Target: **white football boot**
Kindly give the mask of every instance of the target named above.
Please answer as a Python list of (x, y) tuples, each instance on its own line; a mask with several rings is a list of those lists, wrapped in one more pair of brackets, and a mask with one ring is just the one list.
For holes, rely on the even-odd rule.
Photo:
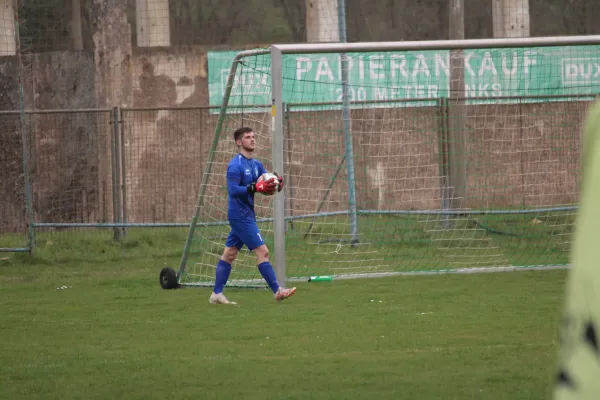
[(212, 304), (222, 304), (237, 305), (237, 303), (232, 301), (229, 301), (223, 294), (223, 293), (216, 294), (213, 292), (210, 297), (209, 299), (209, 303)]
[(274, 295), (275, 300), (278, 302), (284, 300), (289, 297), (290, 297), (295, 294), (296, 290), (296, 287), (295, 287), (288, 289), (280, 287)]

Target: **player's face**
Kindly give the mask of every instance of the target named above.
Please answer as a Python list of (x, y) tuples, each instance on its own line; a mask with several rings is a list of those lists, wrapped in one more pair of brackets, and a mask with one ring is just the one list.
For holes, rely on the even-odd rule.
[(254, 132), (248, 132), (250, 133), (245, 133), (241, 140), (240, 138), (241, 145), (243, 149), (249, 152), (253, 152), (255, 150), (256, 144), (255, 136)]

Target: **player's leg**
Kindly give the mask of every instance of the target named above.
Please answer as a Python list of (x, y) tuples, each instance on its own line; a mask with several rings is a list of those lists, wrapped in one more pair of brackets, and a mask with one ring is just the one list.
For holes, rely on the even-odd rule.
[(237, 247), (233, 246), (226, 246), (222, 256), (217, 264), (214, 291), (217, 294), (222, 292), (226, 284), (230, 274), (232, 268), (232, 264), (235, 260), (239, 251)]
[[(267, 247), (264, 243), (261, 238), (260, 242), (253, 243), (254, 248), (253, 249), (257, 258), (258, 269), (261, 274), (263, 278), (267, 283), (273, 292), (273, 293), (277, 293), (279, 286), (274, 269), (269, 260), (269, 251)], [(258, 236), (260, 238), (260, 232)]]
[(247, 246), (249, 250), (254, 251), (257, 258), (257, 262), (259, 271), (268, 285), (274, 293), (275, 297), (278, 301), (289, 297), (295, 293), (295, 288), (291, 289), (282, 289), (277, 281), (274, 269), (269, 260), (269, 252), (261, 235), (255, 220), (230, 220), (232, 230), (239, 239)]
[(228, 300), (222, 293), (230, 274), (232, 267), (231, 265), (235, 260), (238, 254), (239, 250), (242, 246), (242, 242), (232, 230), (227, 239), (225, 249), (216, 267), (216, 272), (214, 289), (209, 299), (210, 304), (236, 304), (236, 303)]
[(296, 291), (296, 287), (288, 289), (281, 287), (277, 281), (274, 269), (269, 260), (269, 252), (266, 245), (262, 244), (254, 250), (257, 258), (258, 268), (261, 274), (272, 290), (277, 301), (280, 301), (292, 296)]
[(230, 222), (232, 230), (239, 239), (247, 246), (249, 250), (254, 251), (257, 257), (258, 267), (259, 271), (268, 285), (275, 294), (280, 286), (277, 282), (275, 273), (272, 266), (269, 261), (269, 257), (268, 250), (261, 235), (255, 220), (232, 220)]

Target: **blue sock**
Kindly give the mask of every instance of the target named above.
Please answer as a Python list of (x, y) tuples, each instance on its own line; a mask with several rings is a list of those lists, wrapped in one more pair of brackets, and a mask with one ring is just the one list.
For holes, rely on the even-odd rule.
[(261, 274), (273, 292), (276, 293), (279, 287), (274, 270), (272, 266), (268, 260), (258, 265), (258, 268)]
[(232, 268), (230, 264), (220, 259), (218, 263), (217, 263), (214, 289), (214, 293), (217, 294), (222, 292), (226, 284), (230, 274)]

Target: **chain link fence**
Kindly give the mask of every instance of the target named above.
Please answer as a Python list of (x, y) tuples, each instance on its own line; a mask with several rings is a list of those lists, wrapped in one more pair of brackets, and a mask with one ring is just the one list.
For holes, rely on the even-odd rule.
[[(132, 228), (186, 228), (190, 222), (219, 115), (210, 107), (185, 108), (129, 108), (66, 110), (0, 113), (0, 122), (3, 145), (0, 149), (0, 182), (3, 198), (0, 204), (0, 248), (4, 251), (28, 251), (35, 242), (36, 235), (43, 233), (44, 240), (66, 232), (96, 235), (99, 227), (118, 241)], [(543, 139), (553, 143), (543, 146), (555, 152), (558, 164), (547, 167), (548, 183), (536, 182), (534, 186), (514, 183), (514, 188), (537, 187), (542, 184), (561, 186), (552, 193), (576, 196), (578, 189), (567, 185), (578, 182), (579, 136), (588, 101), (571, 99), (538, 105), (509, 105), (494, 109), (502, 121), (513, 121), (502, 128), (515, 130), (509, 135), (519, 137), (530, 133), (522, 131), (536, 121), (547, 126), (550, 133)], [(309, 124), (316, 117), (290, 107), (286, 112), (288, 147), (310, 146), (313, 139), (317, 141), (323, 126), (316, 129)], [(498, 106), (480, 105), (471, 107), (472, 133), (484, 138), (488, 129), (493, 135), (494, 123), (487, 119), (479, 121), (478, 117), (491, 114), (482, 108)], [(430, 109), (427, 130), (437, 132), (442, 140), (446, 128), (443, 116), (448, 106), (446, 102), (438, 102), (437, 111)], [(406, 120), (421, 126), (421, 119), (415, 119), (419, 109), (397, 108), (387, 111), (394, 113), (394, 120)], [(382, 117), (382, 109), (353, 110), (366, 122)], [(226, 118), (223, 128), (224, 136), (240, 126), (240, 118)], [(286, 164), (290, 168), (302, 160), (286, 159)], [(425, 157), (437, 157), (434, 145)], [(514, 179), (530, 179), (525, 170)], [(510, 197), (514, 200), (531, 194), (524, 193)], [(488, 162), (489, 168), (501, 168), (503, 161), (496, 167)], [(473, 145), (480, 142), (474, 136), (470, 141)], [(373, 199), (360, 199), (364, 206)], [(357, 152), (362, 150), (362, 143), (356, 143)], [(502, 206), (517, 206), (521, 204), (502, 204)], [(236, 150), (232, 140), (231, 154)], [(287, 157), (293, 157), (294, 151), (289, 151)], [(559, 177), (568, 175), (563, 183)], [(577, 200), (569, 196), (568, 203)], [(225, 171), (211, 171), (216, 175)], [(518, 141), (511, 146), (520, 146)]]
[[(3, 145), (0, 150), (0, 179), (3, 199), (0, 203), (0, 249), (4, 251), (29, 251), (35, 240), (35, 233), (44, 232), (44, 239), (66, 232), (77, 231), (79, 235), (102, 228), (110, 230), (114, 239), (119, 240), (132, 227), (156, 228), (189, 226), (203, 171), (215, 130), (218, 116), (209, 106), (188, 108), (129, 108), (37, 111), (24, 113), (4, 112), (0, 114)], [(224, 129), (234, 129), (235, 120), (231, 119), (224, 124)], [(231, 152), (236, 151), (232, 142)]]

